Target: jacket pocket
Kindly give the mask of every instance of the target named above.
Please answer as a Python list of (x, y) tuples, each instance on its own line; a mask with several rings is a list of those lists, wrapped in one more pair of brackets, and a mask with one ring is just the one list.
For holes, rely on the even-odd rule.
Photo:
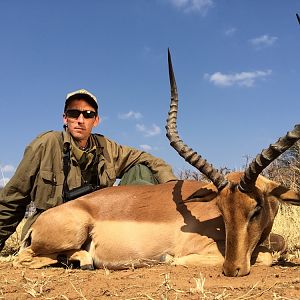
[(49, 198), (53, 198), (55, 194), (55, 191), (57, 183), (57, 177), (55, 173), (47, 171), (41, 171), (40, 175), (43, 182), (47, 188), (48, 192), (47, 194)]
[(62, 203), (62, 190), (64, 177), (63, 172), (54, 172), (45, 170), (41, 170), (38, 179), (36, 193), (36, 206), (41, 209), (47, 209), (55, 206)]
[(113, 186), (116, 180), (116, 174), (114, 168), (108, 168), (104, 170), (100, 177), (100, 184), (101, 188)]

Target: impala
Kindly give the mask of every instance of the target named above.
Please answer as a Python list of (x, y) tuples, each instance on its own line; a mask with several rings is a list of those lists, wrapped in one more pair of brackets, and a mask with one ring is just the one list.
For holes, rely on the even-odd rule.
[[(171, 103), (166, 128), (171, 145), (184, 159), (210, 179), (211, 183), (195, 181), (180, 180), (158, 185), (132, 186), (117, 186), (103, 189), (43, 212), (32, 226), (24, 240), (14, 265), (37, 268), (56, 263), (59, 255), (63, 254), (70, 260), (79, 260), (81, 268), (88, 269), (104, 267), (114, 269), (136, 267), (163, 262), (178, 265), (222, 265), (225, 276), (242, 276), (250, 273), (250, 265), (255, 262), (271, 266), (272, 257), (266, 248), (260, 245), (269, 234), (281, 200), (296, 205), (300, 203), (299, 194), (283, 186), (260, 175), (264, 168), (295, 143), (300, 137), (300, 125), (296, 125), (295, 128), (259, 154), (244, 172), (232, 172), (225, 177), (198, 154), (182, 142), (177, 132), (178, 94), (170, 54), (168, 52), (169, 72), (171, 91)], [(197, 133), (201, 139), (201, 132)]]

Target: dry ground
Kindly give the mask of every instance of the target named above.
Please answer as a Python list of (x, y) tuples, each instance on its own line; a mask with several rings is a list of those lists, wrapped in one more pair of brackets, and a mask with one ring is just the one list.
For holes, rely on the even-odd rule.
[(0, 262), (0, 299), (63, 299), (174, 299), (294, 299), (300, 299), (300, 262), (287, 263), (277, 264), (272, 267), (253, 266), (250, 275), (239, 278), (229, 278), (221, 274), (221, 269), (214, 267), (189, 267), (161, 265), (147, 268), (119, 271), (98, 270), (92, 271), (84, 271), (76, 269), (50, 268), (36, 270), (24, 269), (13, 269), (11, 262)]

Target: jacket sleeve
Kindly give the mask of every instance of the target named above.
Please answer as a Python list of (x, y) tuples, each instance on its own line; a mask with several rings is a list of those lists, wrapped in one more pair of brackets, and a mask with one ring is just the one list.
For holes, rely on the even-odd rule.
[(34, 142), (27, 147), (24, 153), (24, 156), (17, 169), (14, 175), (1, 191), (0, 194), (0, 244), (4, 244), (5, 240), (14, 232), (17, 226), (25, 215), (26, 207), (31, 201), (30, 195), (35, 178), (40, 162), (40, 150), (35, 151), (35, 148), (39, 149), (39, 147), (33, 147)]
[(107, 141), (108, 151), (111, 152), (112, 157), (115, 167), (117, 178), (119, 178), (133, 166), (137, 164), (143, 164), (149, 168), (159, 183), (164, 183), (171, 180), (177, 180), (177, 178), (174, 174), (170, 165), (169, 165), (163, 160), (159, 158), (153, 156), (147, 152), (141, 151), (131, 147), (119, 145), (113, 141), (106, 139)]

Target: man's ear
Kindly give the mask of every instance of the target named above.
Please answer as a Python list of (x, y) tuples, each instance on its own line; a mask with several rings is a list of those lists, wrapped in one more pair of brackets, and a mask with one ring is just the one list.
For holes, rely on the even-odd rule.
[(97, 127), (99, 124), (101, 120), (98, 114), (95, 118), (94, 122), (93, 127)]
[(63, 115), (63, 119), (64, 125), (67, 125), (67, 118), (65, 112)]

